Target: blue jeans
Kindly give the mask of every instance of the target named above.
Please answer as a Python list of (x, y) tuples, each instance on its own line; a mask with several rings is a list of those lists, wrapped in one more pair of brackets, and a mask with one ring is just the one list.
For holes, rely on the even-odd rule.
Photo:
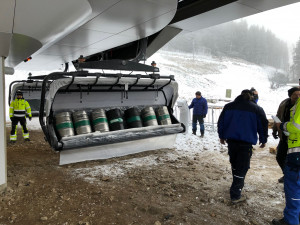
[(200, 126), (200, 132), (203, 133), (204, 131), (204, 123), (203, 116), (201, 115), (193, 115), (192, 122), (192, 130), (196, 132), (197, 128), (197, 121), (199, 122)]
[(300, 204), (300, 172), (299, 168), (292, 168), (286, 165), (284, 171), (284, 189), (286, 202), (286, 206), (284, 210), (284, 220), (290, 225), (297, 225), (299, 224)]

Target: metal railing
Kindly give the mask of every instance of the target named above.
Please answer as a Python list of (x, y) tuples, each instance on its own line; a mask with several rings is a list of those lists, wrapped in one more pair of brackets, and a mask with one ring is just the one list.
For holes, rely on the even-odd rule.
[[(221, 113), (223, 109), (223, 106), (209, 105), (208, 106), (208, 112), (206, 116), (206, 118), (204, 118), (204, 124), (211, 127), (214, 132), (217, 125), (218, 120)], [(181, 119), (179, 115), (180, 113), (177, 105), (175, 105), (174, 110), (174, 114), (176, 118), (180, 121), (181, 121)], [(192, 122), (193, 110), (190, 110), (189, 113), (189, 125), (192, 126)]]
[(205, 119), (204, 118), (204, 123), (209, 126), (211, 126), (213, 131), (215, 131), (215, 126), (217, 126), (217, 123), (220, 115), (223, 109), (223, 106), (208, 105), (208, 112)]

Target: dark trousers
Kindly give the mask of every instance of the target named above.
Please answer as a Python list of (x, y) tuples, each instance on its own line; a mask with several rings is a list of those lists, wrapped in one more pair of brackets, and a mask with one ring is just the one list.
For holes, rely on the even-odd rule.
[(278, 163), (278, 164), (281, 168), (283, 173), (284, 171), (285, 163), (288, 149), (288, 145), (287, 141), (281, 140), (280, 139), (279, 145), (278, 143), (277, 150), (276, 159)]
[(26, 126), (26, 118), (24, 117), (13, 117), (12, 122), (12, 126), (11, 135), (14, 135), (16, 131), (16, 127), (20, 121), (21, 127), (22, 125), (23, 131), (24, 133), (28, 133), (28, 130)]
[(244, 186), (244, 182), (247, 172), (250, 167), (250, 161), (252, 154), (252, 145), (249, 143), (238, 141), (228, 140), (228, 149), (229, 157), (232, 169), (233, 181), (230, 190), (230, 196), (232, 200), (235, 200), (240, 198), (241, 196), (241, 192)]
[(197, 121), (199, 122), (200, 126), (200, 132), (203, 133), (204, 133), (204, 123), (203, 116), (201, 115), (193, 115), (192, 122), (192, 130), (196, 132), (197, 128)]

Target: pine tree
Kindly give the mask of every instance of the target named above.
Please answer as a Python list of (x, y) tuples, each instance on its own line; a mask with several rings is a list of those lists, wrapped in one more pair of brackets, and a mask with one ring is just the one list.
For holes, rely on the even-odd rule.
[(297, 82), (300, 77), (300, 37), (293, 52), (293, 63), (291, 67), (292, 81)]

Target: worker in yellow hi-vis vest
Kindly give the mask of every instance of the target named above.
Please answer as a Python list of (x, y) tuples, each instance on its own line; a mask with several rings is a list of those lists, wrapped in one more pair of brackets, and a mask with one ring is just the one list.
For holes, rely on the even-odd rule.
[(20, 125), (21, 123), (23, 133), (23, 137), (25, 141), (30, 141), (29, 137), (29, 133), (26, 124), (26, 114), (27, 112), (30, 122), (32, 118), (31, 109), (29, 103), (23, 98), (23, 94), (19, 89), (16, 93), (17, 98), (11, 102), (9, 111), (11, 122), (12, 120), (12, 124), (11, 126), (12, 128), (10, 136), (10, 143), (15, 143), (17, 139), (17, 126), (20, 121)]

